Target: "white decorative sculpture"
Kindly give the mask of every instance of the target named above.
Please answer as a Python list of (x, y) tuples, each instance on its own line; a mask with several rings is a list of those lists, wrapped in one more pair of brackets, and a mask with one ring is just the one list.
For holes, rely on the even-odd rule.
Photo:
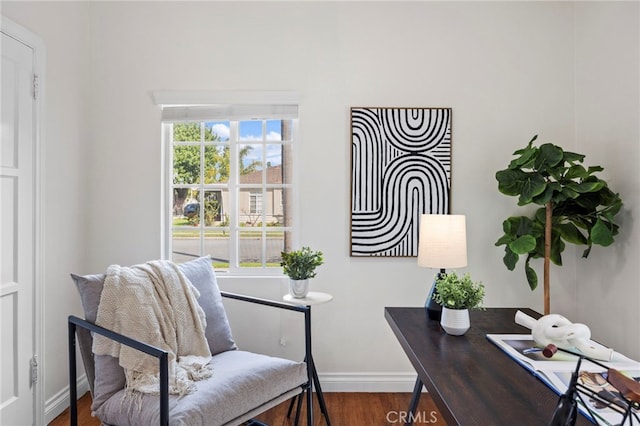
[(563, 316), (556, 314), (551, 314), (543, 316), (537, 320), (521, 311), (517, 311), (515, 317), (516, 323), (532, 330), (532, 336), (538, 345), (545, 347), (550, 344), (554, 345), (560, 348), (570, 350), (578, 350), (584, 355), (591, 358), (607, 361), (612, 361), (614, 350), (590, 340), (591, 334), (589, 327), (583, 324), (576, 323), (572, 323)]

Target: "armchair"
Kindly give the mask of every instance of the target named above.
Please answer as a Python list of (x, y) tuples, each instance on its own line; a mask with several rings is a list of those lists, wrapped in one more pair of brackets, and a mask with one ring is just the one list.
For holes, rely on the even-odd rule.
[[(137, 424), (230, 426), (242, 424), (255, 416), (284, 401), (300, 395), (295, 424), (298, 424), (302, 397), (301, 393), (305, 392), (307, 426), (313, 425), (312, 396), (312, 356), (304, 357), (311, 362), (298, 362), (239, 350), (233, 340), (222, 302), (223, 297), (249, 303), (302, 313), (305, 321), (305, 350), (307, 355), (311, 353), (310, 324), (310, 308), (220, 291), (217, 285), (210, 258), (203, 257), (178, 266), (200, 293), (199, 303), (206, 315), (207, 325), (205, 333), (212, 355), (213, 376), (197, 383), (197, 392), (179, 397), (169, 394), (168, 377), (168, 352), (96, 325), (96, 317), (105, 275), (72, 276), (80, 293), (85, 314), (85, 320), (71, 315), (68, 320), (70, 399), (71, 426), (77, 425), (77, 391), (76, 344), (80, 351), (93, 399), (92, 412), (106, 425), (118, 425)], [(117, 359), (107, 355), (92, 354), (93, 333), (97, 333), (157, 358), (160, 372), (160, 396), (145, 394), (133, 404), (123, 403), (125, 383), (124, 372)]]

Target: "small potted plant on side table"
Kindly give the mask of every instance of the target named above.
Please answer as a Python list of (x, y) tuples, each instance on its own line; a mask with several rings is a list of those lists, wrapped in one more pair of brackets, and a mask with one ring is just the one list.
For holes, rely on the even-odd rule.
[(313, 251), (308, 247), (302, 247), (301, 249), (288, 252), (281, 252), (283, 272), (290, 278), (289, 283), (289, 292), (292, 297), (297, 298), (302, 298), (306, 297), (309, 291), (309, 279), (315, 277), (316, 274), (315, 269), (324, 263), (323, 255), (321, 251)]
[(454, 271), (437, 278), (435, 286), (437, 290), (433, 297), (436, 302), (442, 306), (441, 326), (449, 335), (463, 335), (470, 327), (469, 314), (468, 309), (481, 308), (482, 302), (484, 297), (485, 291), (484, 285), (480, 282), (473, 282), (468, 272), (459, 278)]

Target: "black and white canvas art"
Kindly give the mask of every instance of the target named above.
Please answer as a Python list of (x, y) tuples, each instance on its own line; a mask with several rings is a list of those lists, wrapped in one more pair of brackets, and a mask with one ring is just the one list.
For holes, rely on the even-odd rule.
[(420, 215), (425, 214), (448, 214), (450, 209), (451, 152), (451, 108), (351, 108), (351, 256), (417, 257)]

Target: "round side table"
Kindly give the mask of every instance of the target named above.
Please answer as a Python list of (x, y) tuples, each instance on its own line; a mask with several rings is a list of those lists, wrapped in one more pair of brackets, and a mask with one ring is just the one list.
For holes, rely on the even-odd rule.
[(302, 298), (295, 298), (289, 294), (283, 295), (283, 300), (289, 303), (291, 303), (309, 306), (314, 305), (327, 303), (333, 300), (333, 296), (329, 294), (325, 293), (317, 292), (309, 292), (306, 297)]

